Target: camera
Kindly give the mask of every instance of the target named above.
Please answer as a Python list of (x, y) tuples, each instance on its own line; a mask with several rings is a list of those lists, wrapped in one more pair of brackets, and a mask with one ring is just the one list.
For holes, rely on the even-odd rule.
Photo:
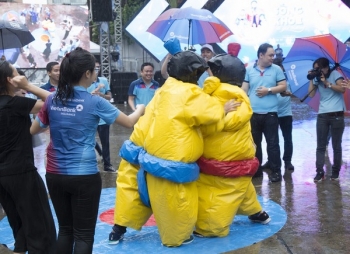
[(317, 68), (317, 69), (310, 70), (312, 71), (307, 75), (307, 79), (310, 80), (312, 80), (316, 78), (317, 81), (320, 81), (320, 79), (322, 75), (322, 74), (321, 70)]

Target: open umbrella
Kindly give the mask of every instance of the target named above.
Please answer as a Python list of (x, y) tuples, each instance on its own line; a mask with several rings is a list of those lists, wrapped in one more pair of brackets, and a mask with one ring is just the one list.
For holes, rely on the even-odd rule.
[[(307, 78), (308, 71), (312, 68), (313, 62), (320, 57), (324, 57), (330, 60), (331, 68), (337, 69), (343, 76), (350, 76), (350, 51), (346, 51), (346, 45), (330, 34), (325, 35), (313, 36), (312, 37), (296, 38), (294, 44), (283, 62), (283, 65), (293, 94), (310, 105), (314, 109), (318, 112), (319, 102), (319, 95), (317, 94), (312, 98), (307, 97), (308, 93), (309, 80)], [(344, 95), (346, 108), (350, 110), (350, 93), (348, 89)]]
[(161, 14), (151, 25), (146, 31), (149, 32), (161, 39), (162, 41), (166, 41), (176, 36), (182, 43), (187, 43), (188, 45), (192, 45), (210, 43), (221, 42), (228, 37), (233, 34), (229, 28), (219, 19), (216, 17), (209, 11), (205, 9), (197, 9), (190, 7), (180, 9), (176, 8), (170, 9)]
[(35, 39), (28, 29), (22, 24), (16, 21), (12, 21), (0, 20), (0, 49), (21, 48), (26, 45), (35, 40)]

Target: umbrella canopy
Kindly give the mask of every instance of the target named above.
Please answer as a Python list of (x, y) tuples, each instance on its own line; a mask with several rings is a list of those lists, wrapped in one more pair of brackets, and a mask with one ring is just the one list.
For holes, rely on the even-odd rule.
[(210, 43), (221, 42), (228, 37), (233, 34), (229, 28), (219, 19), (216, 17), (209, 11), (205, 9), (196, 9), (191, 7), (183, 8), (182, 9), (174, 8), (168, 10), (161, 14), (151, 25), (146, 31), (149, 32), (161, 39), (162, 41), (166, 41), (176, 36), (182, 43), (187, 43), (188, 45), (192, 45)]
[(21, 48), (26, 45), (35, 40), (35, 39), (27, 28), (22, 24), (16, 21), (12, 21), (0, 20), (0, 49)]
[[(350, 51), (346, 51), (346, 45), (330, 34), (324, 35), (300, 38), (296, 38), (294, 43), (286, 58), (284, 59), (283, 64), (290, 86), (292, 94), (303, 100), (308, 93), (309, 80), (307, 78), (308, 71), (312, 69), (313, 63), (317, 58), (324, 57), (329, 59), (331, 66), (329, 67), (337, 69), (343, 76), (350, 76)], [(319, 95), (318, 93), (312, 98), (309, 97), (304, 100), (313, 108), (318, 112), (319, 104)], [(344, 95), (346, 108), (350, 110), (350, 93), (348, 89)]]

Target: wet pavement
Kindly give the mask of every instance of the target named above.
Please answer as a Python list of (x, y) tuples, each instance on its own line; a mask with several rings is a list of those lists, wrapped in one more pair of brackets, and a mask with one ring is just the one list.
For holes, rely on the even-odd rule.
[[(279, 183), (269, 183), (267, 170), (261, 178), (253, 179), (257, 194), (278, 204), (286, 211), (288, 217), (285, 225), (280, 231), (271, 237), (245, 248), (229, 252), (233, 254), (250, 253), (278, 254), (291, 253), (350, 253), (350, 247), (347, 243), (350, 235), (350, 176), (348, 165), (350, 158), (350, 137), (349, 133), (350, 119), (346, 118), (346, 126), (343, 137), (343, 164), (341, 169), (339, 181), (331, 181), (329, 177), (331, 173), (331, 164), (333, 156), (333, 151), (330, 145), (326, 154), (326, 164), (325, 168), (327, 177), (325, 181), (315, 184), (313, 180), (315, 173), (316, 129), (316, 113), (307, 105), (300, 103), (297, 99), (293, 99), (292, 107), (294, 120), (293, 127), (293, 135), (294, 153), (292, 162), (296, 170), (285, 172), (282, 168), (283, 180)], [(120, 160), (118, 153), (123, 141), (129, 138), (132, 130), (113, 124), (110, 131), (111, 161), (114, 167), (118, 168)], [(103, 180), (103, 188), (115, 187), (116, 174), (103, 172), (103, 164), (99, 164)], [(123, 105), (115, 105), (124, 112), (131, 113), (130, 108)], [(280, 145), (284, 138), (280, 135)], [(281, 145), (281, 154), (283, 154), (283, 145)], [(267, 156), (265, 151), (264, 158), (264, 163)], [(0, 214), (0, 219), (4, 216)]]

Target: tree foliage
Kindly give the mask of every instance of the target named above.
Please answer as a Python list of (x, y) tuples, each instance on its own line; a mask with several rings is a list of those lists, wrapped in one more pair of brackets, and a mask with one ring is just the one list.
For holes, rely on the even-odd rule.
[[(136, 15), (141, 8), (144, 3), (144, 1), (142, 0), (127, 0), (123, 6), (122, 7), (122, 20), (123, 28), (125, 28), (127, 25)], [(127, 39), (129, 43), (132, 43), (133, 40), (126, 34), (124, 29), (123, 30), (123, 37)]]
[(178, 0), (170, 0), (168, 1), (169, 5), (173, 8), (176, 8), (178, 5), (177, 6), (178, 2), (177, 4)]

